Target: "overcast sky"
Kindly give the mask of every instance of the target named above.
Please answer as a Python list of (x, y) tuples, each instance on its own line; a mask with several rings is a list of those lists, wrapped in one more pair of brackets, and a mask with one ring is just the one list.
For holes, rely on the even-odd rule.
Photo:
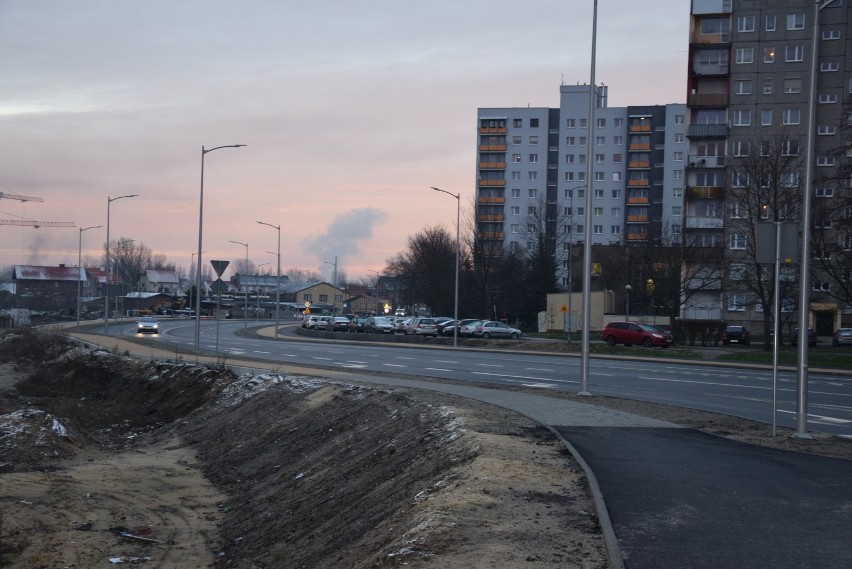
[[(224, 148), (204, 155), (204, 259), (244, 259), (245, 249), (228, 241), (248, 242), (250, 261), (274, 268), (277, 232), (255, 221), (281, 226), (282, 269), (316, 270), (331, 278), (333, 257), (350, 278), (370, 277), (405, 246), (408, 238), (429, 225), (455, 230), (455, 200), (428, 188), (433, 185), (461, 195), (462, 213), (470, 209), (475, 191), (476, 115), (478, 107), (557, 107), (560, 85), (589, 82), (593, 0), (450, 0), (415, 2), (396, 0), (248, 0), (244, 1), (0, 0), (0, 192), (43, 198), (43, 203), (0, 199), (0, 220), (74, 221), (76, 228), (0, 226), (0, 265), (77, 263), (79, 228), (107, 224), (107, 198), (136, 193), (140, 196), (111, 202), (110, 238), (134, 239), (186, 268), (198, 246), (201, 148), (244, 143), (246, 148)], [(609, 106), (684, 103), (689, 1), (599, 0), (596, 81), (609, 85)], [(106, 228), (83, 231), (83, 255), (101, 256)]]

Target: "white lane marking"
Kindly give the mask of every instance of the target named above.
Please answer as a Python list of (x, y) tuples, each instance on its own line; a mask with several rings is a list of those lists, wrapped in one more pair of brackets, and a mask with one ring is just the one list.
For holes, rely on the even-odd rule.
[[(814, 421), (827, 423), (830, 424), (847, 424), (852, 423), (852, 420), (847, 420), (834, 417), (830, 417), (812, 414), (808, 413), (808, 418), (813, 419)], [(796, 414), (798, 411), (793, 411), (783, 410), (779, 409), (778, 412), (781, 413), (792, 414)]]
[(266, 351), (254, 350), (253, 353), (264, 354), (269, 354), (272, 352)]
[(552, 385), (554, 384), (538, 383), (522, 383), (522, 385), (526, 387), (539, 388), (545, 388), (554, 389), (558, 386)]
[(435, 360), (436, 363), (443, 363), (456, 364), (460, 363), (458, 361), (446, 360)]
[(503, 365), (493, 364), (481, 364), (476, 364), (476, 365), (482, 367), (487, 367), (500, 368), (504, 367)]
[(559, 370), (544, 368), (525, 368), (526, 370), (531, 371), (536, 371), (551, 372), (555, 373)]
[(383, 363), (382, 366), (393, 367), (406, 368), (408, 367), (407, 365), (397, 364)]
[(407, 360), (414, 360), (417, 358), (409, 357), (399, 356), (395, 356), (394, 359)]
[(316, 360), (325, 361), (331, 361), (332, 358), (322, 357), (313, 356), (312, 359)]
[(366, 365), (357, 364), (351, 363), (342, 363), (341, 366), (345, 368), (352, 368), (361, 369), (366, 368)]
[(772, 387), (765, 387), (750, 385), (746, 385), (725, 383), (706, 381), (687, 380), (663, 378), (657, 377), (640, 376), (638, 379), (663, 382), (691, 384), (706, 385), (726, 387), (735, 387), (747, 389), (753, 389), (768, 390)]
[[(513, 375), (505, 374), (501, 374), (482, 372), (471, 372), (475, 375), (480, 375), (505, 378), (509, 380), (538, 381), (554, 381), (552, 379), (533, 376)], [(575, 381), (569, 381), (565, 380), (564, 383), (579, 383)]]
[(441, 368), (430, 368), (428, 367), (423, 369), (430, 371), (451, 372), (453, 370)]

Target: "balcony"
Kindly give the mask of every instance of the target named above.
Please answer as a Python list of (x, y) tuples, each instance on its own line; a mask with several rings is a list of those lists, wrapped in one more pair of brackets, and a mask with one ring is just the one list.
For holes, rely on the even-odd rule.
[(695, 30), (690, 39), (690, 43), (695, 44), (725, 44), (730, 43), (730, 32), (712, 33), (701, 33), (700, 30)]
[(723, 199), (725, 194), (724, 187), (712, 186), (690, 186), (687, 190), (687, 195), (689, 199)]
[(480, 196), (477, 201), (477, 203), (482, 204), (505, 204), (505, 198), (501, 196)]
[(650, 179), (632, 179), (628, 181), (628, 187), (650, 187)]
[(627, 163), (629, 169), (650, 169), (650, 161), (631, 161)]
[(720, 168), (725, 167), (727, 157), (723, 156), (688, 155), (688, 166), (691, 168)]
[(505, 180), (497, 179), (491, 179), (489, 180), (479, 180), (477, 184), (481, 187), (505, 187)]
[(504, 214), (483, 214), (478, 216), (478, 220), (481, 222), (503, 222), (505, 217)]
[(479, 168), (483, 170), (496, 169), (506, 169), (506, 162), (479, 162)]
[(685, 219), (685, 227), (688, 229), (723, 229), (724, 225), (724, 219), (717, 217), (691, 216), (687, 216)]
[(479, 130), (480, 134), (507, 134), (507, 127), (481, 127)]
[(726, 124), (693, 124), (688, 126), (687, 132), (687, 136), (691, 138), (706, 137), (726, 137), (728, 128)]
[(646, 215), (628, 215), (627, 221), (631, 223), (648, 223), (650, 218)]
[(721, 76), (728, 75), (730, 71), (729, 65), (726, 61), (725, 63), (693, 63), (692, 72), (693, 76), (714, 76), (718, 75)]
[(480, 232), (479, 235), (480, 239), (485, 240), (504, 240), (504, 232)]
[(649, 204), (649, 198), (647, 197), (628, 197), (627, 199), (627, 203), (630, 204)]
[(687, 106), (692, 107), (724, 107), (728, 106), (728, 93), (690, 93), (687, 98)]
[(651, 132), (651, 125), (647, 124), (630, 124), (628, 133), (646, 133)]
[(639, 233), (627, 232), (626, 237), (627, 241), (648, 241), (648, 233)]
[(650, 143), (630, 143), (628, 149), (630, 151), (648, 151), (651, 147)]
[(479, 145), (479, 151), (490, 152), (498, 151), (505, 152), (507, 147), (505, 143), (500, 144), (483, 144)]

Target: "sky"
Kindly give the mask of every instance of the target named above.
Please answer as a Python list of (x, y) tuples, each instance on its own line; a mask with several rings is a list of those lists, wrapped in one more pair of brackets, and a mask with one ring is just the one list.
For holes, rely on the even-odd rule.
[[(330, 281), (336, 256), (339, 271), (354, 280), (374, 278), (414, 235), (430, 226), (455, 231), (456, 201), (450, 196), (430, 190), (433, 185), (460, 196), (462, 217), (472, 209), (476, 175), (476, 119), (478, 107), (559, 107), (559, 84), (589, 83), (594, 0), (483, 0), (412, 2), (396, 0), (251, 0), (224, 2), (217, 0), (0, 0), (0, 192), (41, 198), (43, 202), (0, 199), (0, 220), (67, 221), (76, 227), (31, 227), (0, 224), (0, 268), (15, 264), (76, 265), (81, 239), (83, 256), (102, 257), (109, 208), (110, 239), (132, 239), (187, 270), (198, 247), (202, 149), (245, 143), (245, 148), (221, 148), (204, 154), (203, 259), (244, 260), (246, 242), (251, 263), (275, 268), (278, 231), (257, 221), (280, 227), (282, 274), (291, 269), (318, 272)], [(609, 107), (686, 102), (689, 1), (599, 0), (597, 24), (596, 82), (609, 85)]]

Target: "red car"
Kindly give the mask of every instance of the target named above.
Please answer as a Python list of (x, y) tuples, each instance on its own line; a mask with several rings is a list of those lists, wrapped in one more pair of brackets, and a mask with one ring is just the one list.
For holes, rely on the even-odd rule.
[(673, 344), (673, 337), (671, 333), (657, 326), (638, 322), (611, 322), (605, 326), (601, 333), (601, 338), (609, 345), (623, 344), (628, 347), (635, 344), (647, 347), (659, 346), (666, 349)]

